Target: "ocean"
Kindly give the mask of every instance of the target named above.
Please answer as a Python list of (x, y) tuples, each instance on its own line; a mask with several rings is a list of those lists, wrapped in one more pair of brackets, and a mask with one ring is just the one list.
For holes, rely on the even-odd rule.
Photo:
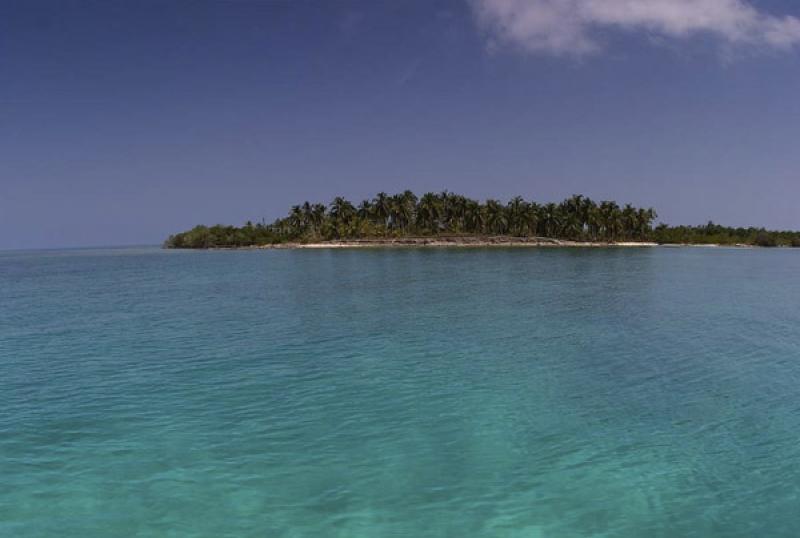
[(17, 537), (525, 537), (797, 537), (800, 526), (800, 250), (681, 248), (556, 249), (390, 249), (241, 251), (168, 251), (152, 248), (0, 252), (0, 536)]

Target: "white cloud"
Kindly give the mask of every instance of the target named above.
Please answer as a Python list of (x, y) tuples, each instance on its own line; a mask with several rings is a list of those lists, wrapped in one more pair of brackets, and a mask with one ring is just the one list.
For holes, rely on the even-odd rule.
[(633, 32), (644, 31), (661, 37), (677, 39), (700, 35), (712, 36), (729, 45), (782, 49), (790, 49), (800, 44), (800, 19), (793, 16), (780, 16), (760, 11), (744, 0), (471, 0), (479, 22), (490, 36), (490, 44), (504, 43), (520, 47), (529, 52), (562, 55), (578, 55), (596, 52), (603, 48), (598, 33), (611, 29)]

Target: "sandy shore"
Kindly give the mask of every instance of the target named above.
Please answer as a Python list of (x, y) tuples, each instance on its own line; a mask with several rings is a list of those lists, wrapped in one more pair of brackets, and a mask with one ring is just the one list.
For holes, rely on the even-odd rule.
[(424, 237), (336, 240), (304, 243), (296, 242), (235, 247), (210, 247), (209, 250), (257, 250), (280, 249), (347, 249), (370, 248), (409, 248), (432, 247), (457, 248), (513, 248), (518, 247), (527, 248), (688, 248), (755, 249), (762, 247), (745, 244), (705, 244), (638, 242), (629, 241), (621, 242), (594, 242), (561, 240), (548, 238), (528, 237), (456, 237)]
[(415, 238), (359, 239), (349, 240), (338, 240), (308, 243), (286, 243), (253, 247), (263, 249), (319, 249), (352, 248), (419, 247), (459, 247), (463, 248), (506, 247), (586, 247), (597, 248), (620, 247), (654, 247), (659, 245), (649, 242), (583, 242), (531, 237), (434, 237), (417, 237)]

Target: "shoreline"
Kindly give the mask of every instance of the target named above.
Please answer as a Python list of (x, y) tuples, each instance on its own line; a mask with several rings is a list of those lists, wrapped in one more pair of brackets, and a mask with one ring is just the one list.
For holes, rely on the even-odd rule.
[[(424, 242), (395, 241), (365, 242), (356, 240), (344, 241), (336, 241), (301, 243), (293, 242), (260, 245), (238, 246), (188, 247), (161, 247), (168, 250), (212, 250), (229, 251), (282, 250), (325, 250), (348, 249), (401, 249), (432, 248), (457, 249), (530, 248), (558, 249), (569, 248), (581, 249), (620, 248), (627, 249), (656, 248), (679, 249), (684, 248), (748, 250), (766, 248), (757, 245), (741, 244), (685, 244), (645, 242), (588, 242), (560, 240), (551, 242), (523, 241), (511, 241), (495, 242), (489, 241), (459, 242), (435, 240)], [(769, 247), (770, 250), (794, 249), (787, 246)]]
[(688, 247), (701, 248), (757, 248), (753, 245), (741, 244), (730, 245), (714, 244), (663, 244), (641, 241), (622, 241), (618, 242), (598, 241), (578, 241), (536, 237), (450, 237), (417, 237), (337, 240), (308, 242), (292, 242), (245, 246), (218, 246), (200, 250), (283, 250), (306, 249), (348, 249), (381, 248), (653, 248), (657, 247), (674, 248)]
[(540, 238), (441, 238), (409, 238), (323, 241), (306, 243), (295, 242), (253, 247), (259, 249), (340, 249), (377, 248), (495, 248), (499, 247), (530, 248), (607, 248), (612, 247), (641, 248), (659, 246), (655, 243), (645, 242), (618, 242), (620, 243), (575, 241)]
[(333, 249), (424, 248), (572, 248), (689, 248), (750, 249), (763, 248), (756, 245), (744, 244), (723, 244), (661, 243), (642, 241), (622, 241), (618, 242), (598, 241), (578, 241), (536, 237), (485, 236), (477, 237), (441, 236), (443, 237), (420, 237), (353, 239), (306, 242), (291, 242), (244, 246), (218, 246), (202, 248), (184, 247), (175, 250), (294, 250), (309, 249), (314, 250)]

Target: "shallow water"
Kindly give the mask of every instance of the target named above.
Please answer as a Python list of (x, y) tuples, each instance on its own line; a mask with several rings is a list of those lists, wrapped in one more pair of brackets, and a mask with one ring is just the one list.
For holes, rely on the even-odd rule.
[(377, 250), (210, 252), (113, 249), (0, 253), (0, 535), (7, 536), (512, 537), (796, 537), (800, 533), (800, 250), (658, 249)]

